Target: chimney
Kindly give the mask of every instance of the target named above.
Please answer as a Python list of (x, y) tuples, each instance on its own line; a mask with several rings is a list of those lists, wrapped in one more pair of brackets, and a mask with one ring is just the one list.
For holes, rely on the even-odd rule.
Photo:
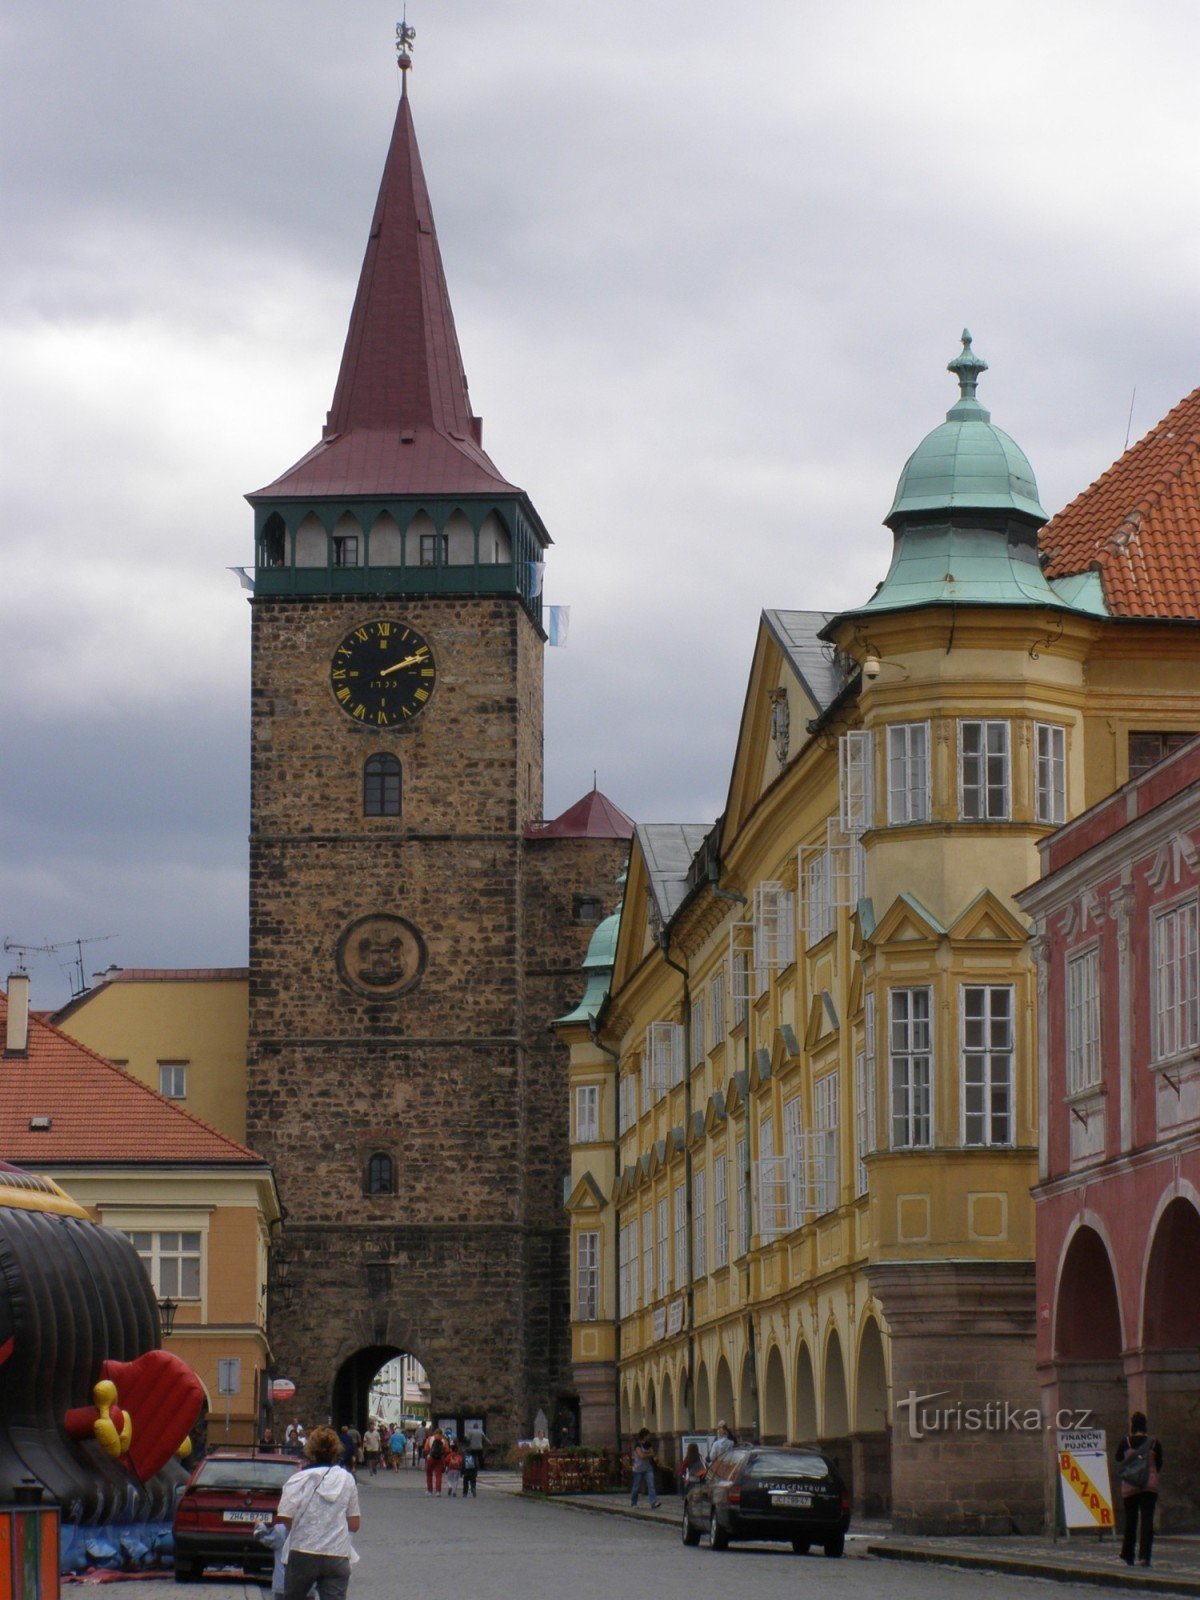
[(9, 974), (7, 996), (7, 1021), (5, 1047), (5, 1055), (25, 1055), (27, 1051), (29, 1024), (29, 976), (25, 971)]

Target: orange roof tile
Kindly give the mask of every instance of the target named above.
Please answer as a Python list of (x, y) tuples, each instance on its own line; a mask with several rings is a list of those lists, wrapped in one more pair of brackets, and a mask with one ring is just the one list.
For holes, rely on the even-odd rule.
[[(164, 1097), (31, 1012), (26, 1054), (0, 1057), (0, 1147), (6, 1160), (36, 1169), (67, 1162), (217, 1164), (243, 1163), (263, 1167), (264, 1159)], [(0, 993), (0, 1041), (4, 1034), (8, 998)], [(50, 1117), (49, 1130), (31, 1131), (31, 1119)]]
[(1114, 616), (1200, 620), (1200, 391), (1195, 389), (1094, 483), (1045, 525), (1038, 536), (1047, 578), (1099, 571), (1107, 605)]

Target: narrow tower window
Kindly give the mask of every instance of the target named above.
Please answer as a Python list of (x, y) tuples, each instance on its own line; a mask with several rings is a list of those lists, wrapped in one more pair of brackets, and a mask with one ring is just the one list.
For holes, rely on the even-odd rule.
[(400, 761), (392, 754), (380, 753), (368, 758), (364, 766), (363, 811), (365, 816), (384, 816), (395, 817), (401, 814), (402, 773)]
[(391, 1156), (383, 1152), (377, 1152), (370, 1157), (367, 1168), (366, 1179), (366, 1194), (371, 1195), (389, 1195), (395, 1193), (393, 1162)]

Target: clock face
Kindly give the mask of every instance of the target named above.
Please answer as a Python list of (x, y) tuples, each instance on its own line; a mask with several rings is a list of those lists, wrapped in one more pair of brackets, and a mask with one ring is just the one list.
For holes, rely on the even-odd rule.
[(395, 729), (413, 720), (428, 702), (436, 681), (436, 668), (430, 647), (422, 636), (402, 622), (381, 619), (365, 622), (351, 630), (335, 649), (331, 664), (331, 687), (336, 701), (349, 717), (367, 727)]

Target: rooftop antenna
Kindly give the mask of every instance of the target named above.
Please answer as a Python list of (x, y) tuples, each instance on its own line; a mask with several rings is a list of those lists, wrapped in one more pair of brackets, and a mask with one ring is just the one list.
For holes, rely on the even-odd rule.
[(83, 957), (83, 945), (98, 942), (103, 942), (116, 938), (115, 934), (80, 938), (41, 945), (19, 940), (5, 939), (3, 945), (4, 952), (17, 952), (20, 970), (24, 971), (28, 952), (56, 955), (61, 951), (74, 947), (77, 955), (67, 969), (73, 1000), (87, 991), (88, 987), (85, 976)]
[(400, 23), (396, 25), (397, 64), (402, 77), (402, 96), (407, 98), (407, 75), (412, 66), (411, 48), (414, 44), (416, 35), (415, 28), (407, 24), (406, 5)]

